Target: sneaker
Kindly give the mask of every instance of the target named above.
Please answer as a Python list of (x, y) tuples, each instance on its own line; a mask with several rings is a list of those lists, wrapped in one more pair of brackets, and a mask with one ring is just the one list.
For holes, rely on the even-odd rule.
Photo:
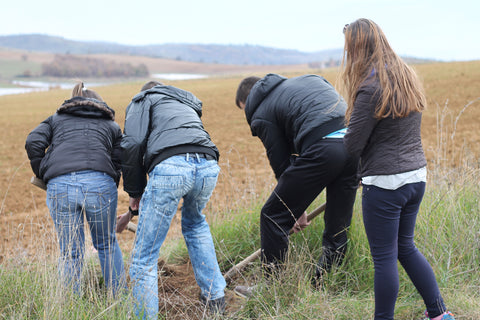
[[(448, 311), (443, 314), (443, 316), (439, 319), (442, 320), (455, 320), (453, 313), (452, 313)], [(431, 318), (429, 318), (428, 313), (426, 310), (425, 313), (426, 319), (424, 320), (431, 320)]]
[(200, 295), (200, 300), (208, 309), (208, 311), (212, 314), (216, 314), (223, 315), (225, 312), (226, 306), (225, 297), (223, 297), (211, 300), (202, 295)]
[(248, 298), (252, 296), (257, 288), (256, 284), (255, 286), (237, 286), (234, 288), (234, 292), (241, 297), (246, 298)]
[(344, 260), (346, 248), (346, 243), (338, 248), (332, 248), (325, 246), (322, 247), (322, 253), (318, 261), (316, 270), (316, 274), (317, 278), (321, 278), (325, 273), (329, 273), (333, 266), (340, 266)]

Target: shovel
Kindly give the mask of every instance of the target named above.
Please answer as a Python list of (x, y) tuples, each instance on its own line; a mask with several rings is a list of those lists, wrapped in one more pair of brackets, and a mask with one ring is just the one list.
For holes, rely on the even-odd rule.
[[(261, 249), (258, 249), (258, 250), (228, 270), (224, 275), (224, 277), (227, 283), (231, 282), (231, 281), (236, 274), (241, 272), (246, 266), (254, 261), (261, 256)], [(307, 221), (309, 222), (319, 215), (321, 213), (325, 211), (326, 203), (325, 203), (320, 206), (307, 215)], [(293, 232), (293, 228), (290, 232), (291, 235)]]

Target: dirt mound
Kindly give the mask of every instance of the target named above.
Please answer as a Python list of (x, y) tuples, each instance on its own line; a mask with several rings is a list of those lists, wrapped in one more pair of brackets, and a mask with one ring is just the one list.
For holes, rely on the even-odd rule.
[[(159, 313), (170, 319), (204, 319), (206, 315), (206, 311), (205, 306), (199, 300), (200, 290), (195, 281), (192, 267), (190, 263), (178, 265), (166, 264), (163, 260), (159, 260), (158, 266), (159, 274)], [(242, 299), (235, 296), (231, 290), (226, 290), (226, 296), (227, 308), (226, 312), (231, 313), (238, 309)]]

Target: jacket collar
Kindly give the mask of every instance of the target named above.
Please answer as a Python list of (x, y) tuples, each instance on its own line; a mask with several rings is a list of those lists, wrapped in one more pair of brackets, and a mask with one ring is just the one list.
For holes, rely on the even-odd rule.
[(114, 121), (115, 119), (115, 111), (109, 107), (106, 103), (92, 98), (74, 97), (70, 99), (65, 101), (57, 110), (57, 114), (70, 114), (78, 116), (91, 117), (105, 118)]

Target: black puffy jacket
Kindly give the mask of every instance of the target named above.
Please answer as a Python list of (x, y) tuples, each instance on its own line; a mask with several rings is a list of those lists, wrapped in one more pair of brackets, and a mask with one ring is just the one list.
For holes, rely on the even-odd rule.
[(343, 99), (326, 79), (317, 75), (305, 75), (289, 79), (276, 74), (268, 74), (254, 85), (246, 101), (245, 111), (247, 120), (250, 125), (253, 136), (258, 136), (264, 144), (270, 164), (277, 179), (290, 164), (290, 158), (292, 154), (301, 154), (306, 147), (321, 140), (325, 135), (345, 127), (344, 120), (346, 105)]
[(202, 112), (202, 102), (190, 92), (171, 86), (159, 85), (141, 92), (134, 97), (127, 108), (122, 143), (122, 169), (124, 184), (124, 189), (132, 198), (141, 196), (146, 185), (146, 176), (161, 159), (165, 159), (162, 154), (174, 155), (171, 150), (183, 150), (178, 146), (192, 146), (197, 150), (201, 150), (211, 154), (218, 160), (219, 154), (218, 150), (205, 129), (201, 120)]
[(112, 177), (118, 185), (121, 173), (121, 152), (120, 145), (122, 133), (120, 127), (114, 120), (114, 110), (108, 107), (106, 103), (94, 99), (79, 97), (75, 97), (64, 102), (54, 115), (47, 118), (28, 135), (25, 146), (34, 174), (46, 182), (55, 177), (72, 172), (86, 170), (93, 170), (106, 173)]

